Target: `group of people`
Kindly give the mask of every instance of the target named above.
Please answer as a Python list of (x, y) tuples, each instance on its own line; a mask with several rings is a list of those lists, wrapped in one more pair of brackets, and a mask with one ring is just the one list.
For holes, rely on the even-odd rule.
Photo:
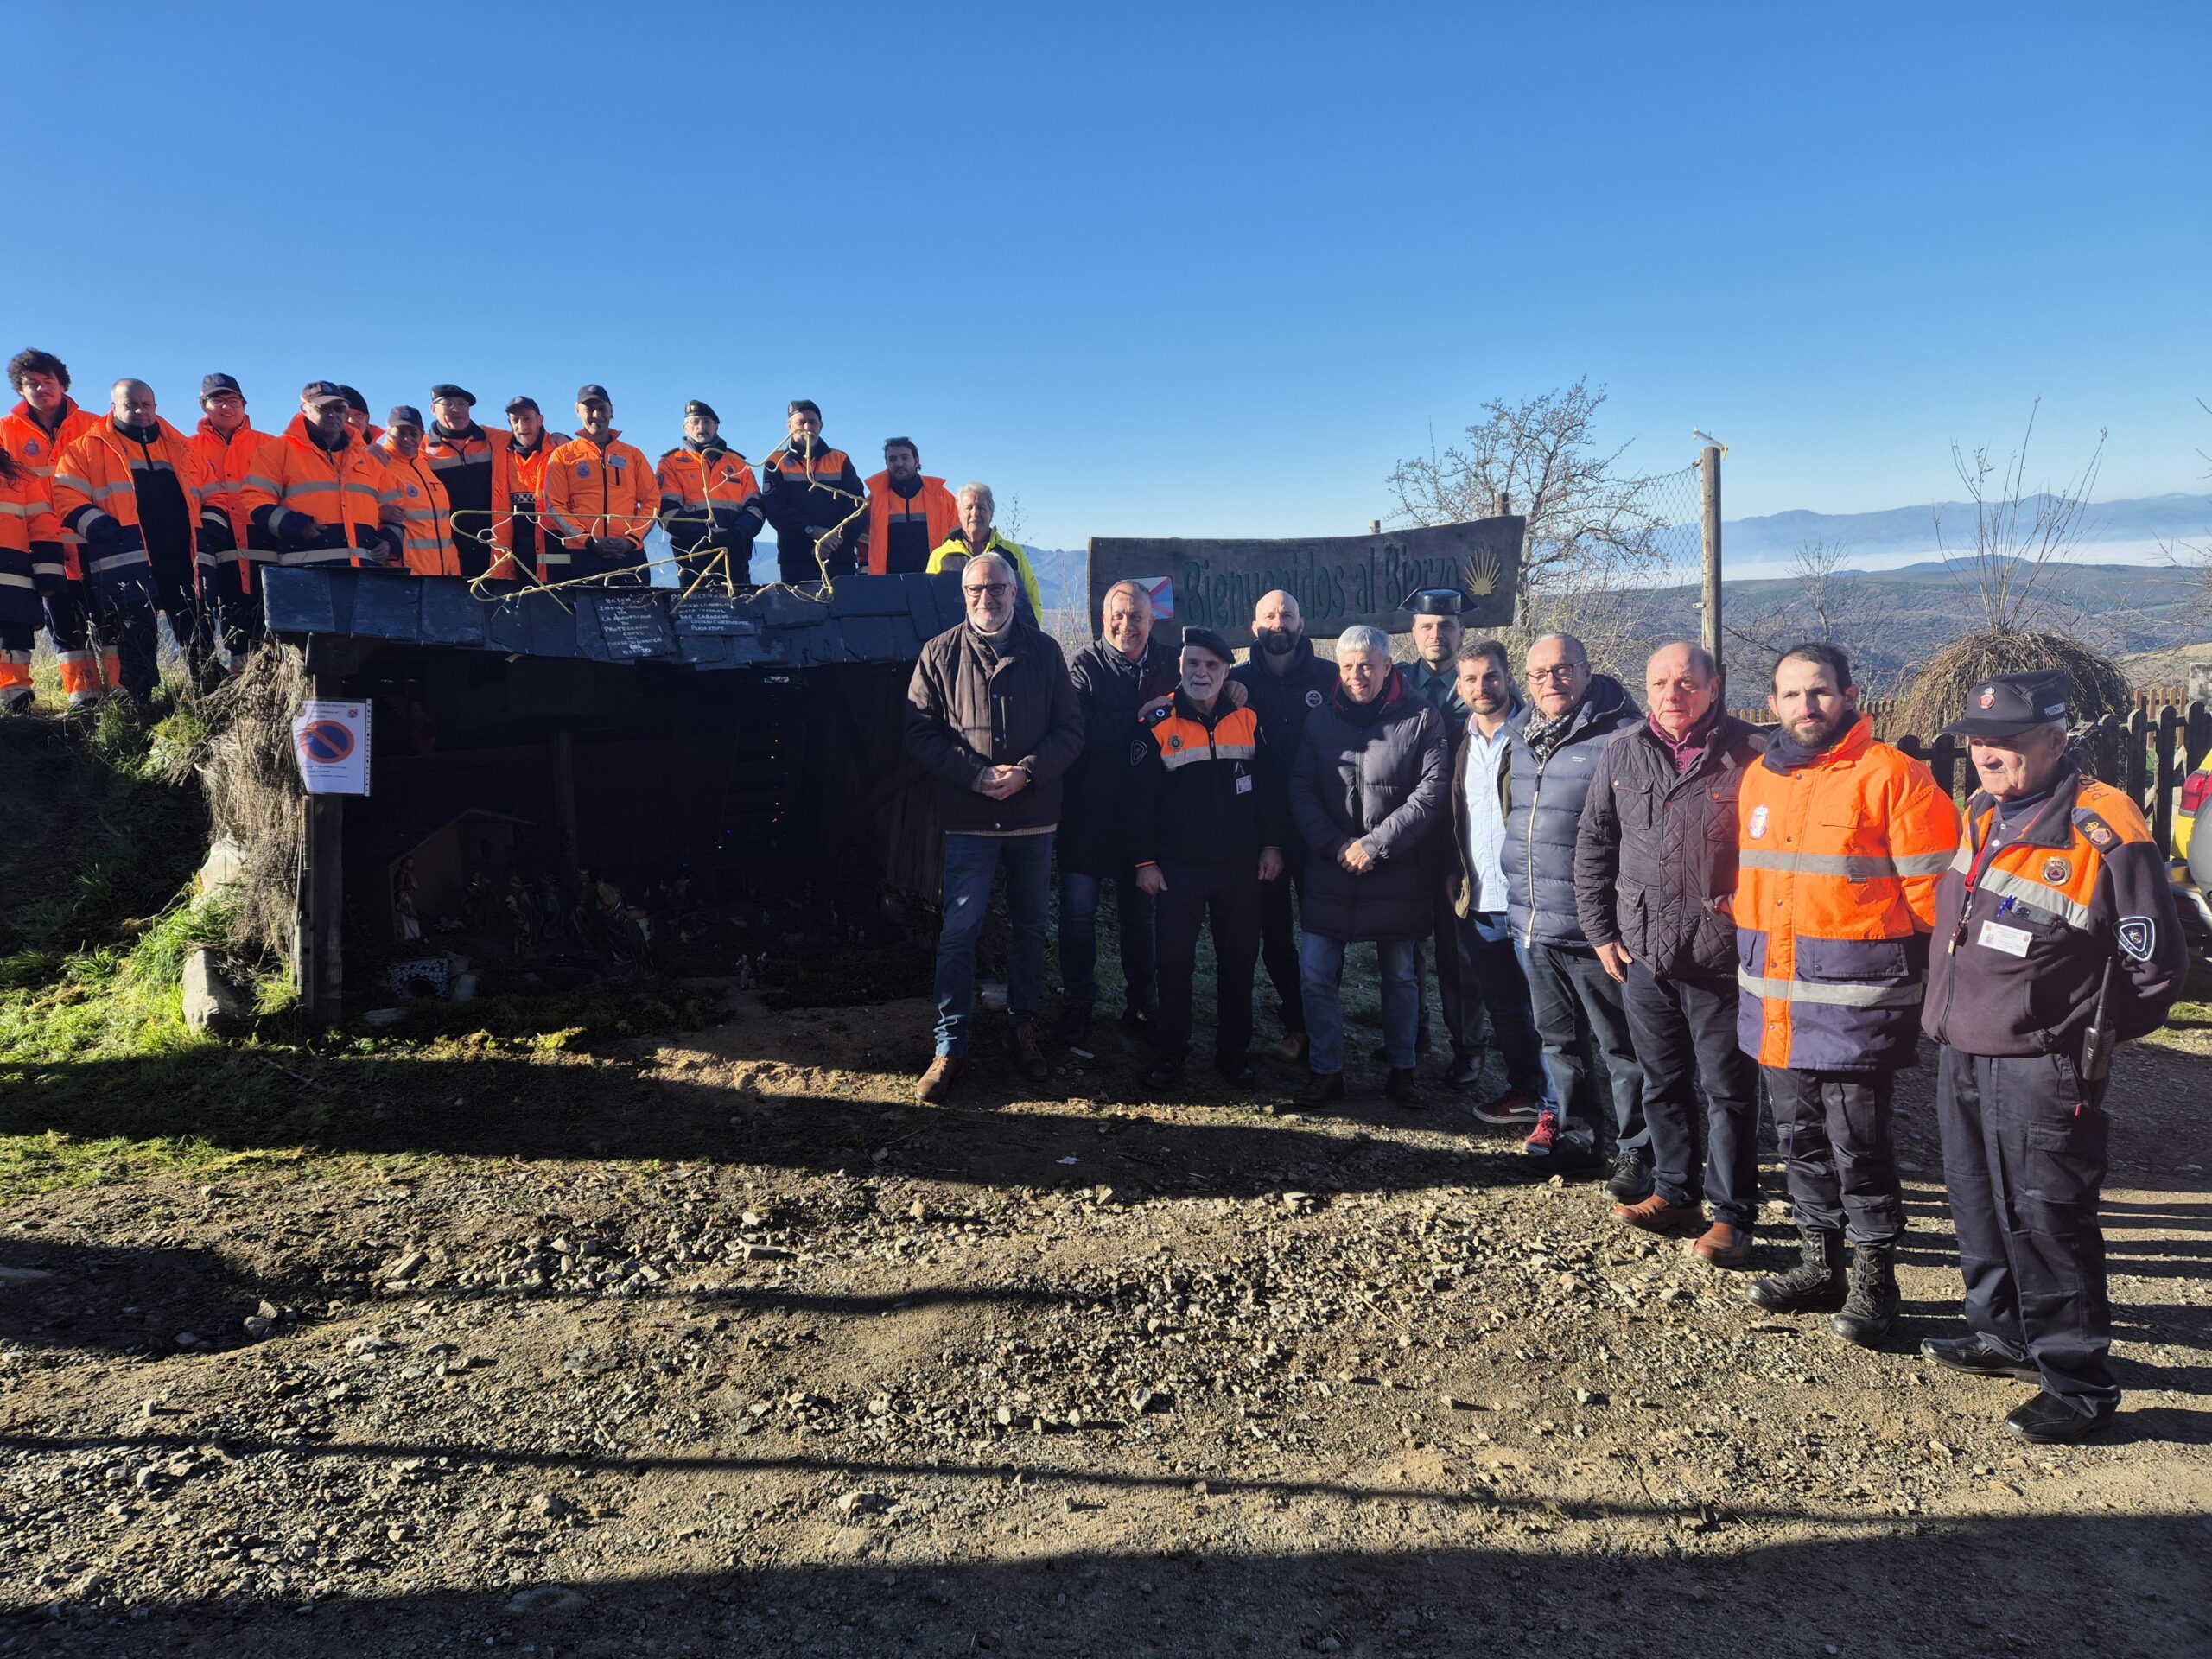
[(582, 580), (619, 584), (647, 581), (646, 536), (658, 524), (677, 561), (745, 585), (757, 536), (773, 529), (780, 580), (798, 585), (853, 573), (938, 572), (951, 557), (990, 549), (1015, 564), (1033, 620), (1042, 601), (1025, 553), (995, 531), (992, 492), (923, 474), (914, 440), (894, 436), (883, 445), (884, 469), (863, 480), (849, 454), (823, 442), (821, 410), (809, 399), (788, 404), (785, 435), (758, 469), (721, 438), (715, 410), (698, 399), (683, 406), (682, 441), (653, 461), (621, 437), (606, 387), (586, 384), (575, 396), (576, 435), (550, 430), (536, 399), (509, 398), (503, 429), (478, 424), (474, 394), (452, 382), (430, 388), (429, 422), (414, 404), (393, 405), (378, 426), (361, 392), (333, 380), (309, 381), (280, 431), (256, 429), (238, 380), (213, 372), (200, 381), (197, 428), (188, 435), (161, 416), (155, 390), (140, 378), (117, 379), (103, 411), (76, 403), (67, 366), (52, 353), (28, 348), (9, 360), (9, 378), (20, 400), (0, 422), (0, 715), (26, 713), (34, 697), (29, 666), (38, 630), (48, 631), (69, 708), (81, 710), (111, 695), (143, 705), (157, 682), (158, 618), (165, 618), (189, 671), (205, 683), (239, 668), (266, 631), (257, 572), (273, 565), (333, 565), (466, 578), (488, 594)]
[(2006, 675), (1974, 688), (1954, 732), (1967, 739), (1980, 787), (1961, 812), (1923, 765), (1874, 737), (1844, 652), (1825, 642), (1796, 646), (1771, 664), (1769, 729), (1727, 713), (1716, 663), (1697, 645), (1668, 643), (1649, 658), (1643, 707), (1566, 633), (1536, 639), (1516, 667), (1501, 641), (1465, 638), (1454, 592), (1417, 595), (1409, 664), (1374, 627), (1344, 630), (1331, 662), (1316, 655), (1290, 593), (1259, 601), (1248, 661), (1204, 626), (1160, 639), (1145, 588), (1125, 582), (1103, 595), (1100, 639), (1073, 657), (1016, 613), (1014, 567), (988, 552), (960, 569), (967, 620), (925, 647), (909, 685), (906, 747), (938, 785), (946, 836), (935, 1053), (917, 1089), (925, 1103), (954, 1097), (968, 1062), (977, 936), (1001, 867), (1012, 937), (1007, 1002), (1015, 1065), (1033, 1082), (1052, 1072), (1039, 1027), (1056, 838), (1063, 1005), (1057, 1040), (1084, 1053), (1096, 1006), (1100, 893), (1115, 884), (1127, 1023), (1154, 1038), (1149, 1087), (1178, 1088), (1191, 1058), (1198, 936), (1211, 929), (1217, 977), (1212, 1065), (1233, 1086), (1254, 1084), (1254, 983), (1262, 963), (1283, 1007), (1278, 1057), (1305, 1067), (1295, 1104), (1318, 1110), (1347, 1092), (1342, 966), (1353, 943), (1378, 950), (1385, 1095), (1420, 1106), (1427, 957), (1433, 957), (1451, 1086), (1474, 1088), (1491, 1045), (1503, 1061), (1503, 1091), (1471, 1103), (1478, 1120), (1518, 1129), (1536, 1169), (1602, 1168), (1621, 1224), (1673, 1235), (1716, 1268), (1753, 1265), (1761, 1094), (1777, 1128), (1799, 1241), (1795, 1264), (1747, 1281), (1748, 1299), (1773, 1313), (1824, 1313), (1845, 1340), (1878, 1346), (1898, 1319), (1896, 1255), (1906, 1224), (1891, 1122), (1894, 1079), (1926, 1036), (1937, 1045), (1937, 1111), (1966, 1284), (1967, 1336), (1924, 1341), (1924, 1355), (1955, 1370), (2039, 1382), (2006, 1424), (2031, 1441), (2070, 1440), (2103, 1429), (2118, 1404), (2097, 1203), (2107, 1162), (2103, 1102), (2110, 1046), (2158, 1028), (2187, 966), (2163, 860), (2134, 802), (2071, 764), (2063, 674)]

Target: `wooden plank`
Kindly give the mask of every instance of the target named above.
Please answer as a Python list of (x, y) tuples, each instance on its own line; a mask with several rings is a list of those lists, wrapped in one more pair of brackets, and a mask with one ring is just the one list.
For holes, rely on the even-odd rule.
[(1392, 531), (1378, 536), (1260, 540), (1099, 537), (1089, 542), (1090, 621), (1095, 629), (1106, 590), (1120, 580), (1173, 582), (1174, 625), (1214, 628), (1233, 646), (1249, 645), (1252, 610), (1260, 596), (1279, 588), (1298, 599), (1309, 637), (1334, 637), (1352, 626), (1367, 625), (1401, 633), (1410, 626), (1410, 613), (1398, 607), (1416, 588), (1455, 587), (1477, 596), (1465, 620), (1470, 628), (1503, 628), (1513, 620), (1525, 519), (1509, 515), (1465, 523)]

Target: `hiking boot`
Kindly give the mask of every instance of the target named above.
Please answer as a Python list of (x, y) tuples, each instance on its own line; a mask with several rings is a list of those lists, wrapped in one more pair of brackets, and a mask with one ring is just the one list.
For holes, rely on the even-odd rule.
[(1689, 1254), (1719, 1268), (1735, 1269), (1750, 1265), (1753, 1247), (1751, 1230), (1716, 1221), (1689, 1248)]
[(1656, 1233), (1669, 1233), (1694, 1224), (1702, 1217), (1696, 1206), (1675, 1205), (1655, 1192), (1637, 1202), (1616, 1205), (1611, 1211), (1614, 1219), (1640, 1230)]
[(1249, 1087), (1256, 1079), (1256, 1072), (1246, 1058), (1240, 1056), (1216, 1056), (1214, 1067), (1226, 1083), (1235, 1087)]
[(1146, 1074), (1145, 1082), (1151, 1089), (1162, 1090), (1175, 1087), (1181, 1083), (1185, 1076), (1185, 1060), (1183, 1056), (1162, 1056), (1155, 1060)]
[(29, 715), (35, 700), (35, 690), (29, 686), (18, 686), (0, 696), (0, 716), (9, 717)]
[(2089, 1414), (2082, 1414), (2063, 1401), (2044, 1392), (2012, 1411), (2005, 1421), (2005, 1429), (2015, 1437), (2034, 1444), (2066, 1444), (2102, 1433), (2110, 1425), (2117, 1408), (2108, 1402)]
[(1894, 1327), (1901, 1304), (1894, 1272), (1895, 1253), (1892, 1246), (1860, 1244), (1852, 1252), (1847, 1298), (1831, 1322), (1836, 1335), (1855, 1344), (1871, 1348), (1878, 1346)]
[(1610, 1176), (1605, 1185), (1607, 1192), (1623, 1205), (1637, 1205), (1653, 1192), (1651, 1161), (1647, 1152), (1620, 1151), (1614, 1159)]
[(1558, 1113), (1545, 1109), (1540, 1112), (1533, 1129), (1525, 1141), (1522, 1149), (1524, 1155), (1535, 1160), (1549, 1160), (1560, 1154), (1560, 1127)]
[(955, 1092), (953, 1086), (960, 1073), (963, 1063), (958, 1058), (944, 1055), (938, 1055), (916, 1084), (916, 1097), (925, 1103), (942, 1104)]
[(1393, 1103), (1408, 1109), (1420, 1109), (1426, 1105), (1425, 1097), (1419, 1085), (1417, 1071), (1413, 1068), (1393, 1068), (1386, 1074), (1385, 1094)]
[(1344, 1097), (1344, 1085), (1342, 1072), (1325, 1073), (1309, 1073), (1306, 1083), (1292, 1098), (1292, 1105), (1302, 1109), (1313, 1109)]
[(1064, 1046), (1079, 1049), (1086, 1041), (1091, 1013), (1090, 1005), (1071, 1003), (1065, 1006), (1055, 1033), (1056, 1040)]
[(1307, 1037), (1303, 1031), (1289, 1031), (1269, 1052), (1273, 1057), (1284, 1062), (1295, 1064), (1305, 1060), (1307, 1052)]
[(1050, 1078), (1052, 1069), (1040, 1046), (1036, 1032), (1035, 1020), (1030, 1020), (1014, 1028), (1009, 1037), (1009, 1049), (1014, 1057), (1017, 1069), (1025, 1079), (1033, 1083), (1043, 1083)]
[(1471, 1087), (1479, 1080), (1483, 1065), (1483, 1056), (1478, 1053), (1455, 1053), (1442, 1078), (1448, 1087), (1458, 1089)]
[(1491, 1101), (1478, 1103), (1470, 1109), (1472, 1116), (1479, 1122), (1499, 1126), (1534, 1125), (1541, 1116), (1541, 1109), (1538, 1097), (1517, 1091), (1510, 1091)]
[(1846, 1296), (1844, 1240), (1841, 1231), (1801, 1228), (1801, 1262), (1788, 1272), (1754, 1279), (1745, 1287), (1747, 1300), (1772, 1313), (1832, 1312), (1842, 1306)]
[(1919, 1346), (1922, 1356), (1957, 1372), (1977, 1376), (2010, 1376), (2027, 1381), (2039, 1381), (2039, 1370), (2031, 1361), (2015, 1358), (1988, 1343), (1983, 1336), (1976, 1333), (1956, 1338), (1925, 1338)]

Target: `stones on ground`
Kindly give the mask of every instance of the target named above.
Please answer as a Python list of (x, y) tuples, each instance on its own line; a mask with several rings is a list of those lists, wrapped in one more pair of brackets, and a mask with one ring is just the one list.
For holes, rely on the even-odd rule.
[(253, 1012), (251, 998), (224, 973), (213, 951), (201, 946), (186, 956), (181, 979), (181, 1002), (183, 1020), (189, 1030), (220, 1038), (243, 1035), (251, 1027)]
[(510, 1615), (523, 1617), (557, 1616), (578, 1611), (588, 1605), (588, 1597), (566, 1586), (543, 1585), (525, 1589), (509, 1599), (505, 1608)]

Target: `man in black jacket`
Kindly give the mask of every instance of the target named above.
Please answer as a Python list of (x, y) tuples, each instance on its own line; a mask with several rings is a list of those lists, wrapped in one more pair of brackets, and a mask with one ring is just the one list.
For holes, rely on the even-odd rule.
[[(1572, 635), (1553, 632), (1534, 641), (1525, 659), (1529, 705), (1509, 722), (1505, 833), (1501, 861), (1508, 888), (1509, 912), (1544, 1049), (1548, 1093), (1523, 1150), (1547, 1167), (1596, 1158), (1612, 1138), (1616, 1161), (1607, 1189), (1623, 1203), (1640, 1198), (1649, 1190), (1648, 1135), (1643, 1121), (1640, 1082), (1619, 987), (1603, 970), (1580, 925), (1575, 902), (1573, 862), (1580, 810), (1608, 739), (1641, 719), (1634, 703), (1616, 679), (1592, 673), (1585, 646)], [(1594, 1121), (1593, 1085), (1611, 1098), (1610, 1127)], [(1587, 1077), (1583, 1058), (1586, 1033), (1599, 1052), (1601, 1076)]]
[(1376, 628), (1355, 626), (1340, 635), (1336, 651), (1340, 687), (1307, 721), (1289, 784), (1290, 812), (1311, 856), (1300, 950), (1302, 988), (1309, 1024), (1308, 1084), (1296, 1098), (1300, 1106), (1315, 1107), (1343, 1096), (1344, 1030), (1339, 990), (1344, 952), (1353, 941), (1377, 943), (1389, 1098), (1404, 1106), (1422, 1104), (1414, 1070), (1419, 989), (1414, 948), (1433, 925), (1436, 872), (1427, 840), (1447, 810), (1442, 726), (1433, 709), (1408, 690), (1391, 660), (1389, 638)]
[(1158, 1005), (1154, 907), (1152, 897), (1134, 883), (1128, 842), (1129, 772), (1146, 751), (1139, 710), (1161, 707), (1179, 677), (1176, 653), (1166, 643), (1154, 639), (1152, 602), (1141, 583), (1122, 581), (1107, 590), (1101, 610), (1103, 637), (1076, 654), (1069, 671), (1084, 730), (1084, 749), (1065, 776), (1063, 828), (1057, 839), (1059, 866), (1059, 951), (1065, 1007), (1058, 1039), (1075, 1048), (1084, 1045), (1096, 996), (1096, 918), (1103, 883), (1115, 882), (1119, 915), (1119, 957), (1125, 982), (1125, 1022), (1148, 1029)]
[(1024, 1077), (1041, 1083), (1052, 1070), (1034, 1034), (1034, 1017), (1043, 989), (1052, 837), (1060, 815), (1062, 776), (1081, 749), (1083, 727), (1058, 643), (1016, 615), (1014, 570), (1002, 556), (986, 553), (970, 560), (960, 574), (968, 620), (924, 646), (910, 683), (904, 742), (910, 755), (938, 780), (946, 835), (943, 921), (938, 953), (936, 1056), (917, 1087), (919, 1098), (932, 1103), (949, 1098), (966, 1052), (972, 1007), (975, 953), (995, 874), (1005, 864), (1012, 943), (1008, 990), (1012, 1049)]
[[(1333, 664), (1318, 658), (1304, 634), (1301, 612), (1295, 596), (1280, 589), (1263, 595), (1255, 605), (1251, 630), (1255, 639), (1249, 660), (1230, 671), (1230, 685), (1242, 688), (1259, 721), (1263, 737), (1260, 786), (1285, 790), (1307, 717), (1331, 696), (1338, 681)], [(1284, 849), (1285, 874), (1262, 887), (1261, 918), (1262, 960), (1281, 1003), (1285, 1037), (1274, 1052), (1279, 1058), (1294, 1062), (1306, 1058), (1307, 1047), (1294, 893), (1303, 906), (1306, 852), (1301, 838), (1294, 833)]]
[(1234, 654), (1218, 632), (1195, 627), (1185, 631), (1180, 654), (1181, 684), (1166, 705), (1152, 713), (1141, 755), (1133, 748), (1129, 813), (1135, 885), (1159, 905), (1160, 1055), (1147, 1080), (1155, 1089), (1180, 1082), (1192, 1036), (1192, 987), (1200, 928), (1210, 910), (1217, 971), (1216, 1067), (1232, 1084), (1249, 1084), (1253, 982), (1259, 946), (1259, 907), (1262, 886), (1281, 879), (1287, 804), (1281, 794), (1260, 788), (1258, 759), (1265, 741), (1255, 712), (1234, 703), (1223, 691)]
[[(1744, 771), (1762, 754), (1761, 737), (1721, 706), (1719, 674), (1711, 657), (1696, 645), (1663, 645), (1649, 659), (1645, 677), (1650, 717), (1606, 745), (1581, 811), (1573, 864), (1577, 916), (1605, 973), (1622, 987), (1652, 1154), (1651, 1193), (1614, 1208), (1616, 1219), (1656, 1233), (1671, 1232), (1699, 1221), (1700, 1173), (1713, 1224), (1691, 1246), (1694, 1254), (1719, 1268), (1749, 1264), (1757, 1207), (1758, 1099), (1754, 1064), (1737, 1044), (1736, 935), (1727, 907), (1738, 878), (1737, 798)], [(1700, 1093), (1707, 1103), (1704, 1147), (1696, 1136)]]

